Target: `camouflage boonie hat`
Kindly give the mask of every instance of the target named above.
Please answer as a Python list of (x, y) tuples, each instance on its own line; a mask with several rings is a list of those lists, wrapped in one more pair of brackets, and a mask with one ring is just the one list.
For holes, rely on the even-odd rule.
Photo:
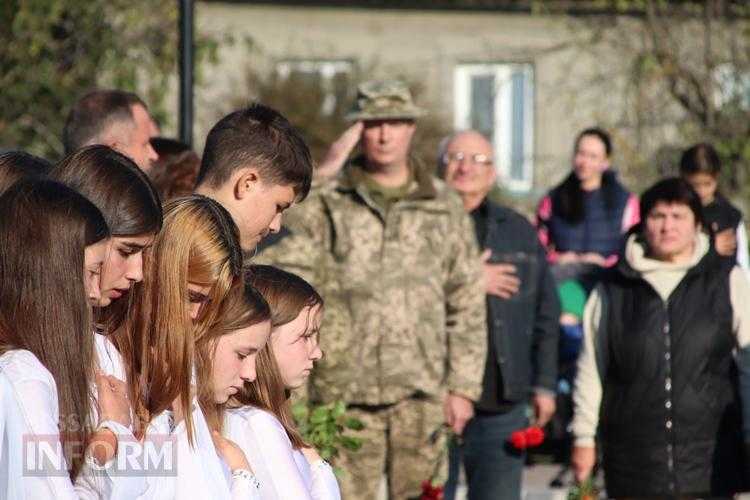
[(352, 110), (345, 118), (350, 121), (388, 119), (415, 119), (426, 114), (425, 110), (415, 105), (408, 87), (402, 81), (369, 81), (359, 85), (356, 101)]

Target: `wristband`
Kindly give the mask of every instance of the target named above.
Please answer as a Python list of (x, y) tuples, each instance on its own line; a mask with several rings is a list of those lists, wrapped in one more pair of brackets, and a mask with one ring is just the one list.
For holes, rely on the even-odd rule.
[(253, 485), (256, 489), (260, 489), (260, 484), (257, 478), (253, 473), (246, 469), (236, 469), (232, 471), (232, 480), (244, 480), (248, 482), (252, 488)]

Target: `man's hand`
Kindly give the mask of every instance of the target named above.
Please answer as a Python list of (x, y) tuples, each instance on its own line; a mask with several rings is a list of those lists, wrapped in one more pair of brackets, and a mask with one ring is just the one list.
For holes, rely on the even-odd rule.
[(495, 264), (491, 264), (487, 262), (491, 255), (491, 251), (488, 249), (482, 253), (481, 258), (483, 265), (486, 293), (497, 296), (504, 299), (508, 299), (518, 292), (521, 283), (519, 279), (516, 275), (516, 267), (512, 264), (505, 264), (501, 263)]
[(547, 424), (554, 414), (556, 410), (556, 402), (554, 396), (543, 394), (535, 394), (532, 399), (532, 403), (534, 408), (536, 419), (536, 426), (543, 427)]
[(345, 130), (342, 134), (329, 148), (324, 159), (313, 172), (315, 176), (321, 178), (327, 178), (335, 176), (341, 169), (345, 163), (351, 152), (359, 141), (364, 126), (362, 122), (358, 121)]
[[(728, 228), (714, 234), (715, 247), (718, 254), (724, 256), (732, 256), (736, 250), (737, 246), (737, 240), (735, 230), (732, 228)], [(714, 232), (718, 227), (714, 223)]]
[(447, 425), (451, 427), (453, 431), (456, 435), (462, 435), (464, 429), (467, 423), (474, 415), (474, 409), (473, 402), (469, 399), (458, 394), (448, 393), (444, 402), (444, 414)]
[(596, 461), (596, 449), (592, 446), (590, 447), (574, 446), (572, 451), (571, 462), (576, 482), (580, 483), (586, 480), (591, 474)]

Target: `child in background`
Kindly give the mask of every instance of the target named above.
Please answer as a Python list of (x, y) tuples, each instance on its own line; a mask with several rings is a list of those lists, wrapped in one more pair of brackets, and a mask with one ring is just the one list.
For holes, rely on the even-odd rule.
[(559, 346), (559, 366), (557, 396), (556, 400), (557, 410), (551, 421), (547, 431), (549, 444), (555, 442), (556, 457), (565, 465), (551, 482), (552, 487), (565, 487), (569, 485), (572, 479), (568, 466), (569, 462), (569, 451), (572, 444), (572, 437), (569, 430), (569, 426), (573, 416), (572, 391), (576, 374), (576, 364), (581, 348), (583, 337), (583, 312), (588, 292), (581, 283), (575, 280), (570, 279), (562, 282), (557, 286), (561, 307)]
[(742, 213), (718, 192), (718, 179), (721, 168), (720, 160), (715, 149), (709, 143), (700, 143), (691, 147), (683, 153), (680, 164), (680, 174), (692, 187), (698, 195), (703, 206), (704, 229), (710, 234), (716, 251), (720, 255), (726, 257), (747, 271), (750, 267), (750, 260), (748, 256), (748, 242)]

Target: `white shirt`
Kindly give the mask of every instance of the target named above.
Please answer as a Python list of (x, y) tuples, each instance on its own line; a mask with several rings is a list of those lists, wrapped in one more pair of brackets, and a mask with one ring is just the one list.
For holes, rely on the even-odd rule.
[(126, 376), (125, 367), (121, 355), (108, 336), (94, 332), (94, 340), (95, 352), (97, 359), (99, 369), (108, 375), (114, 376), (120, 380), (126, 381)]
[(0, 448), (0, 491), (2, 498), (10, 500), (35, 499), (99, 499), (101, 494), (92, 483), (92, 476), (96, 476), (95, 467), (90, 461), (86, 460), (74, 485), (70, 480), (65, 459), (62, 450), (58, 425), (59, 417), (58, 394), (55, 381), (51, 374), (30, 351), (17, 349), (9, 351), (0, 356), (0, 374), (2, 378), (0, 385), (0, 425), (2, 440)]
[(192, 416), (193, 428), (193, 447), (189, 442), (185, 422), (181, 421), (173, 429), (171, 424), (172, 420), (171, 411), (163, 412), (150, 422), (145, 439), (162, 442), (167, 438), (174, 446), (174, 463), (177, 469), (175, 474), (171, 475), (147, 478), (149, 489), (140, 499), (158, 500), (210, 498), (217, 500), (256, 500), (261, 498), (258, 482), (254, 476), (248, 474), (237, 476), (231, 475), (227, 466), (217, 453), (209, 428), (199, 404), (194, 399)]
[(744, 270), (750, 277), (750, 257), (748, 253), (748, 239), (744, 219), (742, 219), (736, 229), (737, 261), (738, 266)]
[[(257, 481), (255, 477), (244, 475), (233, 477), (223, 461), (216, 452), (207, 423), (198, 403), (194, 400), (192, 418), (194, 430), (194, 447), (190, 446), (184, 420), (172, 429), (172, 411), (166, 411), (154, 418), (147, 429), (143, 447), (131, 436), (124, 436), (129, 447), (123, 451), (139, 459), (132, 462), (142, 469), (131, 474), (120, 475), (113, 480), (118, 498), (163, 499), (178, 499), (209, 498), (229, 500), (250, 500), (259, 498)], [(126, 374), (122, 357), (108, 336), (94, 333), (99, 369), (124, 381)], [(165, 462), (149, 461), (142, 459), (152, 450), (152, 457), (159, 457), (162, 452), (171, 453), (177, 469), (175, 475), (168, 471), (164, 475), (154, 476), (153, 466), (164, 466), (165, 471), (169, 465)], [(118, 440), (122, 441), (122, 435), (118, 432)], [(127, 494), (120, 496), (121, 491)]]
[[(139, 458), (143, 456), (143, 449), (138, 439), (133, 435), (132, 425), (128, 428), (113, 422), (108, 422), (108, 428), (114, 432), (118, 441), (117, 455), (106, 467), (106, 474), (97, 477), (98, 481), (95, 486), (98, 491), (108, 493), (102, 497), (111, 500), (129, 500), (144, 494), (148, 487), (142, 466), (144, 461)], [(120, 354), (108, 336), (93, 332), (96, 361), (98, 369), (125, 382), (126, 378), (125, 368)], [(92, 389), (92, 400), (91, 417), (94, 425), (98, 423), (97, 388), (93, 384)]]
[(266, 500), (340, 500), (340, 493), (337, 481), (330, 466), (322, 460), (311, 465), (300, 451), (293, 448), (290, 440), (283, 426), (275, 416), (265, 411), (249, 406), (238, 409), (227, 410), (225, 420), (225, 433), (227, 438), (235, 442), (245, 453), (260, 483), (261, 499)]

